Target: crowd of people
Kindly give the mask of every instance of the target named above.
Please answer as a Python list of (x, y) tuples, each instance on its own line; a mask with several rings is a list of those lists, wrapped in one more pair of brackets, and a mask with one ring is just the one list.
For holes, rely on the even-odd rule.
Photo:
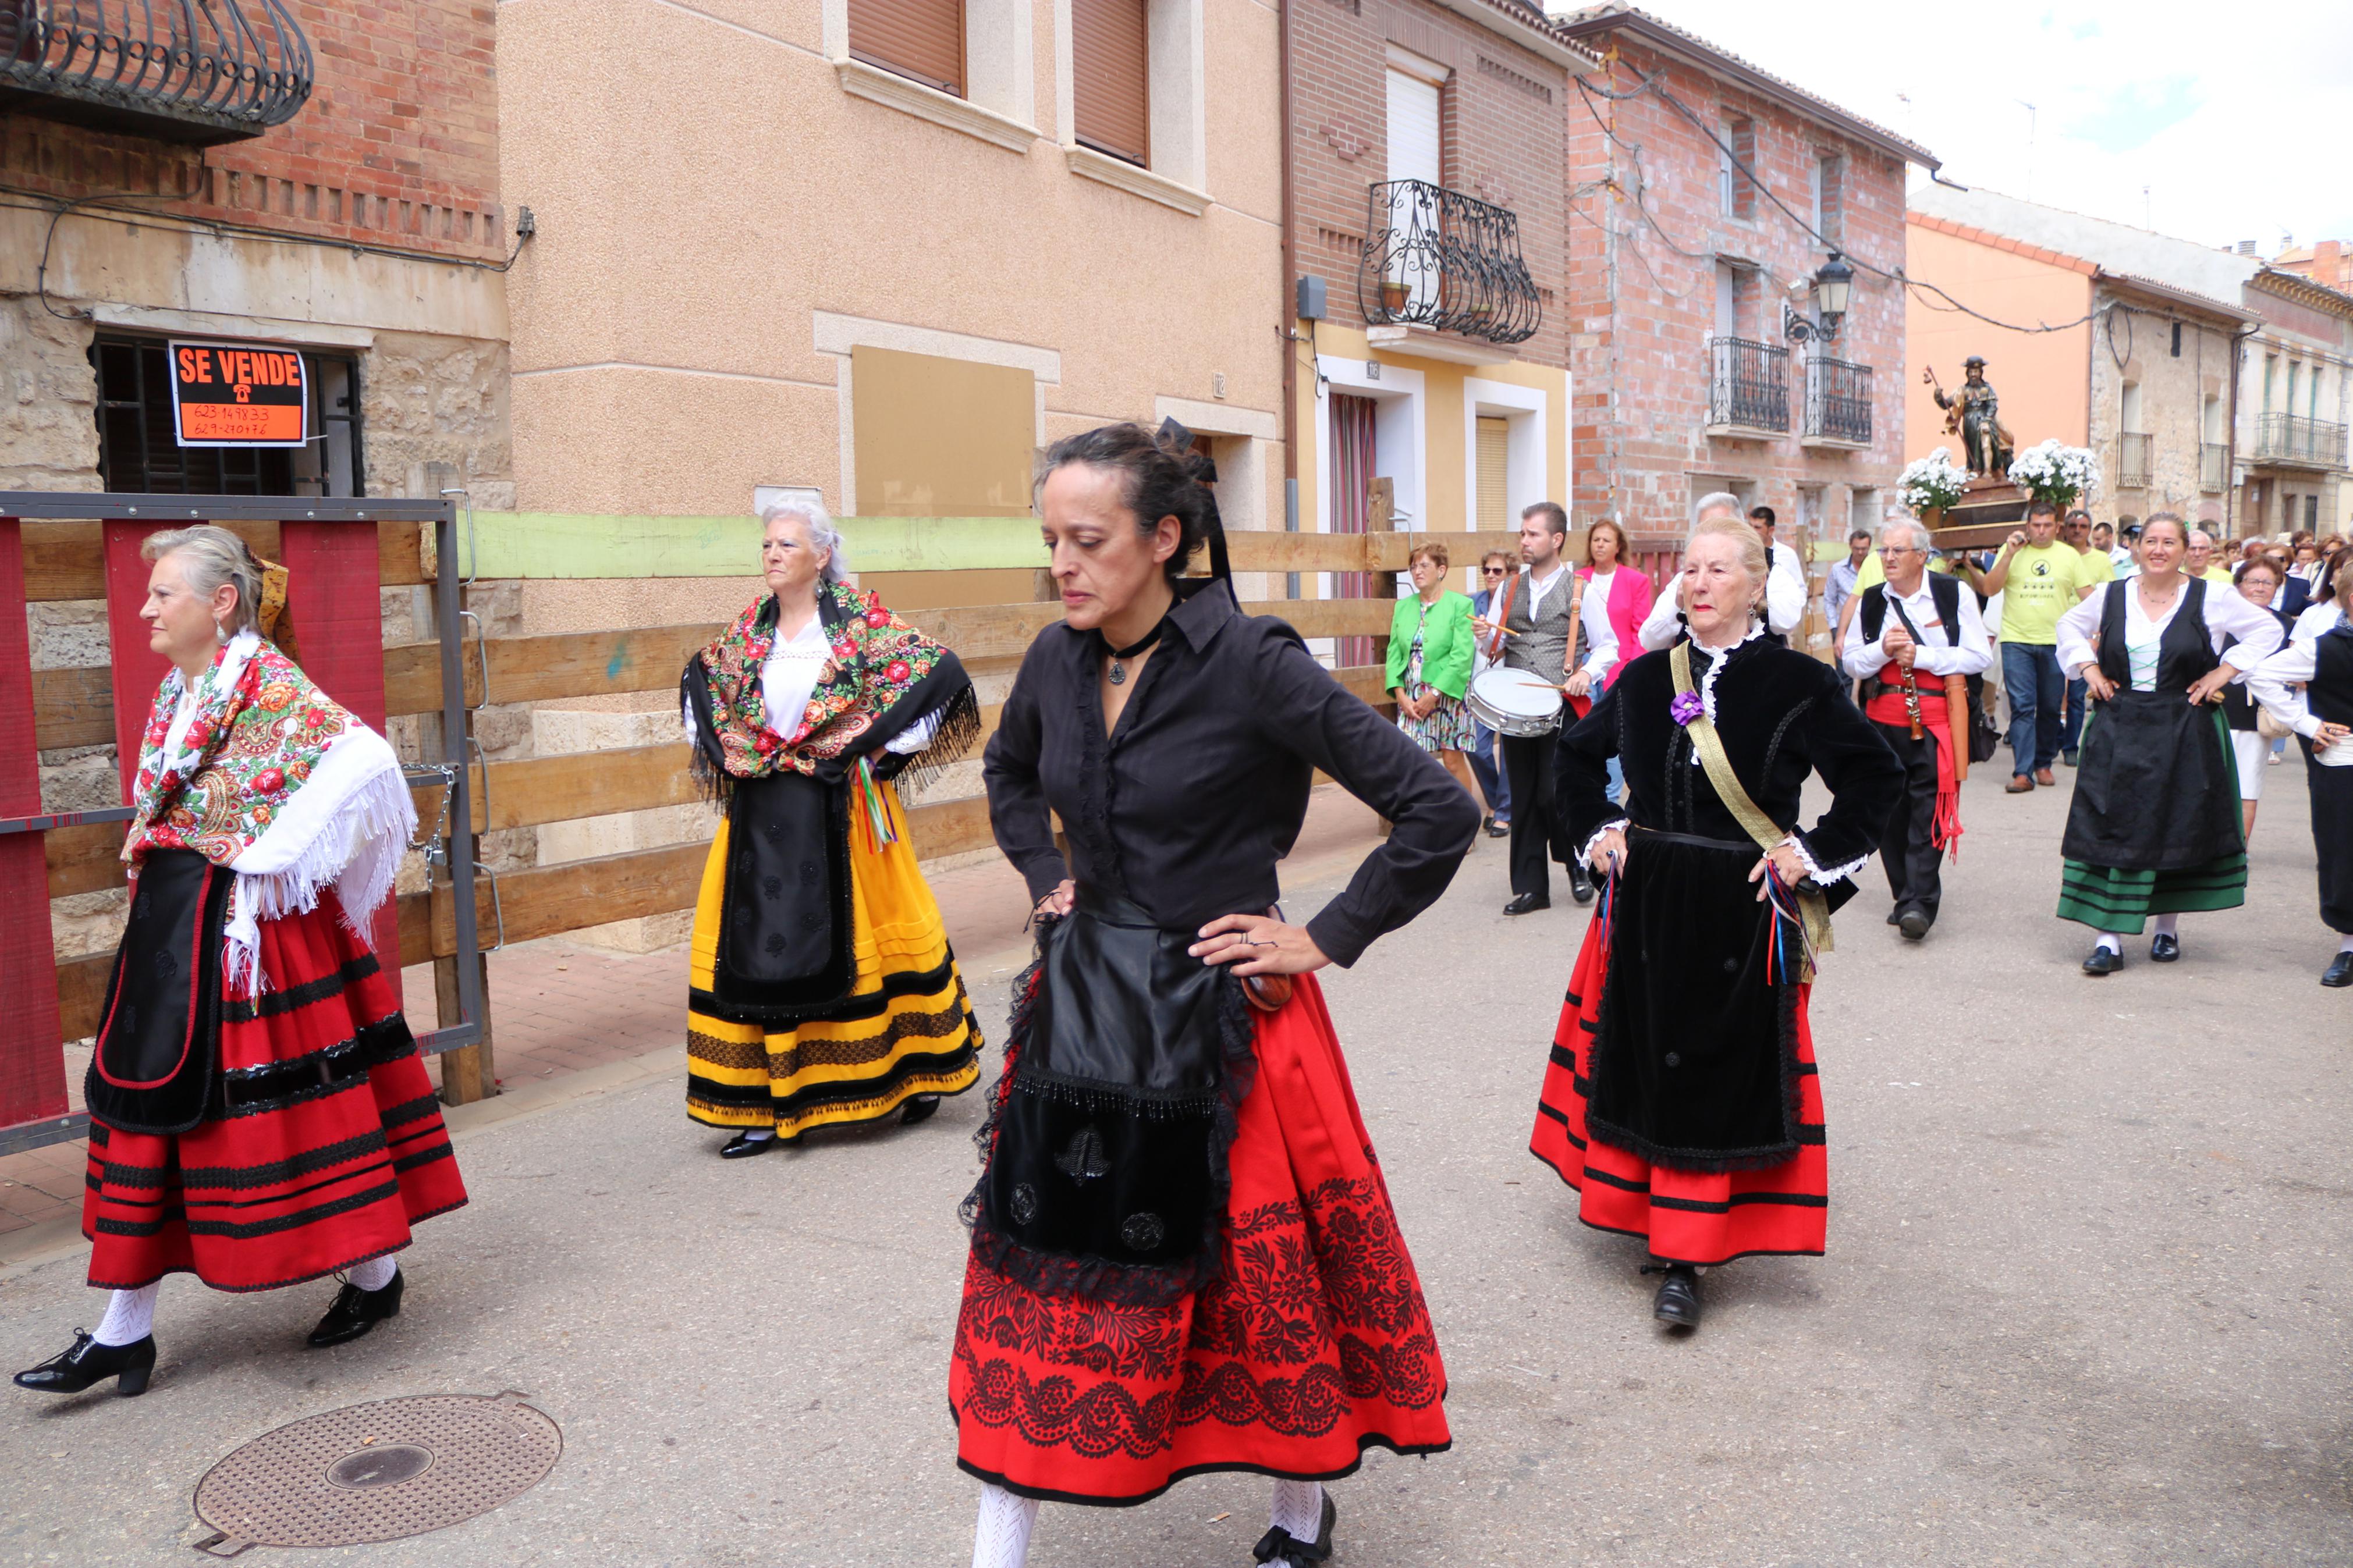
[[(1030, 645), (982, 756), (993, 834), (1033, 900), (1039, 953), (1014, 985), (1003, 1072), (988, 1093), (947, 1390), (959, 1465), (981, 1483), (975, 1568), (1020, 1568), (1043, 1501), (1133, 1506), (1201, 1471), (1246, 1469), (1274, 1481), (1257, 1562), (1301, 1568), (1330, 1558), (1338, 1509), (1324, 1489), (1373, 1447), (1428, 1455), (1450, 1447), (1444, 1363), (1315, 973), (1351, 964), (1441, 897), (1481, 829), (1510, 839), (1511, 916), (1546, 910), (1556, 863), (1588, 920), (1542, 1071), (1530, 1149), (1573, 1189), (1585, 1224), (1639, 1240), (1655, 1320), (1685, 1332), (1702, 1321), (1701, 1273), (1750, 1256), (1824, 1254), (1830, 1185), (1810, 1001), (1831, 918), (1880, 855), (1902, 937), (1921, 942), (1937, 921), (1968, 766), (1993, 756), (1996, 693), (2010, 702), (2010, 794), (2030, 794), (2074, 767), (2057, 912), (2097, 932), (2086, 973), (2120, 969), (2124, 940), (2155, 921), (2152, 960), (2180, 955), (2179, 915), (2240, 904), (2261, 774), (2292, 736), (2308, 764), (2323, 921), (2344, 940), (2322, 983), (2353, 984), (2353, 647), (2332, 541), (2250, 542), (2227, 570), (2212, 538), (2162, 512), (2122, 531), (2042, 505), (1991, 555), (1943, 558), (1917, 522), (1852, 535), (1824, 591), (1832, 660), (1802, 647), (1809, 573), (1767, 508), (1703, 497), (1673, 575), (1656, 592), (1615, 522), (1594, 522), (1575, 564), (1563, 508), (1526, 508), (1516, 558), (1489, 552), (1466, 596), (1442, 542), (1416, 543), (1384, 670), (1395, 720), (1352, 696), (1282, 620), (1240, 612), (1207, 460), (1175, 425), (1085, 431), (1044, 454), (1035, 500), (1064, 615)], [(50, 1394), (148, 1386), (158, 1288), (169, 1272), (237, 1292), (341, 1277), (312, 1345), (347, 1343), (399, 1311), (411, 1226), (468, 1201), (429, 1083), (369, 935), (415, 819), (393, 751), (276, 647), (259, 617), (287, 596), (236, 534), (205, 525), (153, 536), (145, 621), (172, 669), (154, 697), (126, 851), (135, 891), (90, 1071), (89, 1283), (109, 1293), (99, 1328), (15, 1381)], [(694, 911), (686, 1113), (729, 1134), (719, 1157), (752, 1158), (824, 1127), (922, 1121), (980, 1079), (981, 1027), (910, 845), (898, 787), (962, 756), (984, 726), (958, 657), (848, 583), (844, 542), (820, 506), (792, 500), (763, 517), (763, 592), (684, 669), (680, 698), (693, 773), (723, 810)], [(1391, 825), (1341, 894), (1301, 924), (1281, 910), (1277, 866), (1298, 837), (1320, 771)], [(1808, 780), (1828, 790), (1828, 810), (1800, 823)]]

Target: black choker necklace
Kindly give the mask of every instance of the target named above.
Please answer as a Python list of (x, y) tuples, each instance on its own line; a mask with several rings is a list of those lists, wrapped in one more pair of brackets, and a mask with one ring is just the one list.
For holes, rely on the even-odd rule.
[[(1167, 621), (1165, 616), (1143, 638), (1126, 647), (1109, 650), (1108, 679), (1115, 686), (1124, 684), (1128, 678), (1124, 661), (1144, 652), (1157, 643), (1163, 636)], [(1098, 640), (1106, 642), (1098, 631)]]

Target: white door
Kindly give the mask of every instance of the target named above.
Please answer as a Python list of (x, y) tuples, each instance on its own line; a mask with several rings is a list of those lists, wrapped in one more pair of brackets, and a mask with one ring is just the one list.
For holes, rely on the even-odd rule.
[[(1438, 84), (1393, 68), (1388, 71), (1388, 178), (1391, 181), (1420, 181), (1434, 188), (1440, 181), (1440, 90)], [(1409, 302), (1402, 312), (1412, 316), (1436, 306), (1439, 292), (1440, 216), (1431, 189), (1392, 190), (1390, 222), (1392, 233), (1385, 278), (1406, 287)]]

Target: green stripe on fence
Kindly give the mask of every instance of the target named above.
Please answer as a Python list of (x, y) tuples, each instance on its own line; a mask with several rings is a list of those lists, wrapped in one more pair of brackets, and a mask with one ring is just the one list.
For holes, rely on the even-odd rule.
[[(491, 578), (620, 578), (757, 576), (761, 524), (750, 517), (629, 516), (480, 511), (474, 514), (470, 533), (462, 514), (459, 521), (459, 561), (466, 574)], [(1034, 517), (944, 518), (838, 518), (852, 571), (887, 572), (1042, 568), (1047, 563)]]

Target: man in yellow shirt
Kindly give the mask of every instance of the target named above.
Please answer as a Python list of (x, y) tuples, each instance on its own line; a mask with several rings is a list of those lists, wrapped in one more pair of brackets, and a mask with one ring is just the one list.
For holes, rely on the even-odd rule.
[[(2090, 513), (2079, 509), (2069, 513), (2061, 528), (2061, 540), (2078, 553), (2079, 587), (2094, 592), (2115, 579), (2114, 563), (2106, 551), (2093, 543), (2094, 525)], [(2071, 678), (2066, 680), (2066, 706), (2062, 726), (2061, 756), (2066, 766), (2077, 767), (2081, 736), (2086, 716), (2087, 685), (2082, 678)]]
[(2229, 570), (2215, 562), (2216, 542), (2212, 534), (2203, 530), (2191, 530), (2188, 536), (2188, 549), (2183, 569), (2185, 575), (2200, 578), (2226, 588), (2232, 585), (2233, 580)]
[(2015, 795), (2056, 783), (2050, 769), (2059, 754), (2064, 679), (2055, 651), (2056, 627), (2060, 616), (2092, 590), (2079, 555), (2058, 539), (2059, 509), (2048, 501), (2031, 504), (2025, 530), (2012, 533), (1982, 581), (1985, 593), (2003, 595), (2004, 606), (2000, 634), (2003, 688), (2012, 709), (2010, 741), (2013, 755), (2013, 777), (2005, 790)]

